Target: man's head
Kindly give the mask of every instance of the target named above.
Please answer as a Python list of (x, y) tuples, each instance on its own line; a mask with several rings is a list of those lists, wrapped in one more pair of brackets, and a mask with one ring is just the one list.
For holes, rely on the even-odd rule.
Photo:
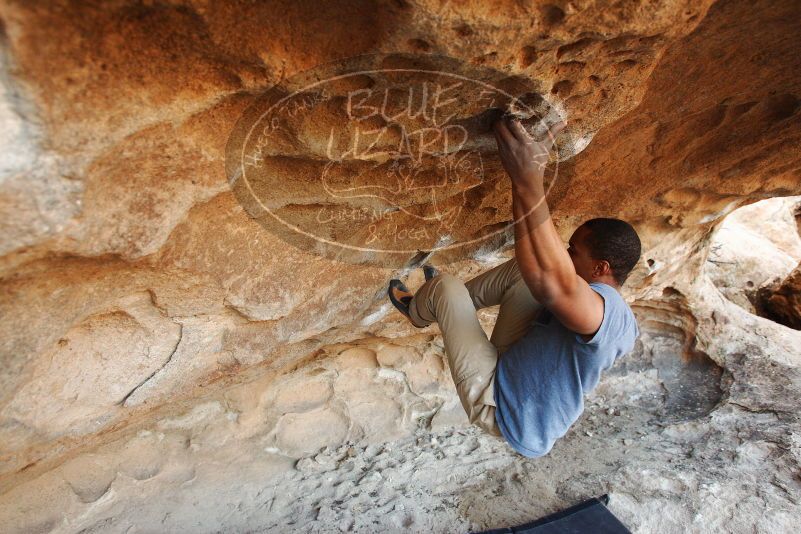
[(622, 285), (638, 261), (641, 253), (641, 245), (638, 235), (631, 225), (619, 219), (605, 218), (595, 218), (585, 222), (575, 230), (570, 239), (568, 251), (577, 273), (587, 282), (603, 282)]

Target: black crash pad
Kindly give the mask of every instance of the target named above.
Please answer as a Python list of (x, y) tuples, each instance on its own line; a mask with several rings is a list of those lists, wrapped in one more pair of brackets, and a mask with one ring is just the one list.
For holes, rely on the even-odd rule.
[(523, 525), (485, 531), (477, 534), (631, 534), (627, 527), (622, 524), (608, 509), (605, 505), (610, 501), (607, 494), (600, 497), (590, 499), (564, 510)]

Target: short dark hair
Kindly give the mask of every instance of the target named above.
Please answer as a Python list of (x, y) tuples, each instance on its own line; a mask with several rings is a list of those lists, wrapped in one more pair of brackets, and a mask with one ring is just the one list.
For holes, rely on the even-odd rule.
[(639, 260), (641, 253), (641, 244), (638, 234), (630, 224), (622, 220), (611, 218), (593, 218), (581, 224), (589, 229), (586, 241), (590, 255), (593, 259), (606, 261), (610, 264), (613, 276), (619, 285), (623, 284)]

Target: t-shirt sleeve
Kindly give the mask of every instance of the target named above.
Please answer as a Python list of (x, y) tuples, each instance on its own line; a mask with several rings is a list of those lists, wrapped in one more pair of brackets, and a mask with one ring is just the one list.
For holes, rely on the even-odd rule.
[(598, 330), (590, 340), (585, 341), (581, 334), (575, 333), (575, 338), (578, 343), (585, 345), (599, 345), (606, 342), (610, 337), (616, 335), (613, 326), (619, 313), (619, 307), (622, 300), (613, 288), (604, 284), (591, 283), (590, 287), (600, 295), (604, 302), (604, 310), (602, 322)]

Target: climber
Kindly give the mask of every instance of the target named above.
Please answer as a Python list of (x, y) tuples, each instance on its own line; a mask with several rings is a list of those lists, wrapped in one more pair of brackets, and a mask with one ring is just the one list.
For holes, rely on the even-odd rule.
[[(552, 127), (546, 140), (534, 140), (516, 119), (500, 118), (493, 125), (501, 162), (511, 180), (515, 243), (515, 257), (465, 283), (428, 265), (424, 266), (425, 282), (413, 295), (398, 278), (391, 281), (388, 291), (391, 302), (416, 327), (423, 328), (436, 321), (439, 325), (456, 390), (470, 422), (494, 436), (504, 438), (518, 453), (531, 458), (548, 454), (556, 439), (563, 436), (584, 410), (583, 396), (595, 388), (603, 371), (632, 349), (639, 330), (635, 317), (619, 291), (640, 257), (641, 247), (637, 233), (626, 221), (600, 217), (586, 221), (572, 233), (567, 250), (556, 230), (545, 199), (543, 176), (548, 154), (564, 122)], [(498, 316), (489, 341), (479, 322), (475, 310), (500, 304)]]

